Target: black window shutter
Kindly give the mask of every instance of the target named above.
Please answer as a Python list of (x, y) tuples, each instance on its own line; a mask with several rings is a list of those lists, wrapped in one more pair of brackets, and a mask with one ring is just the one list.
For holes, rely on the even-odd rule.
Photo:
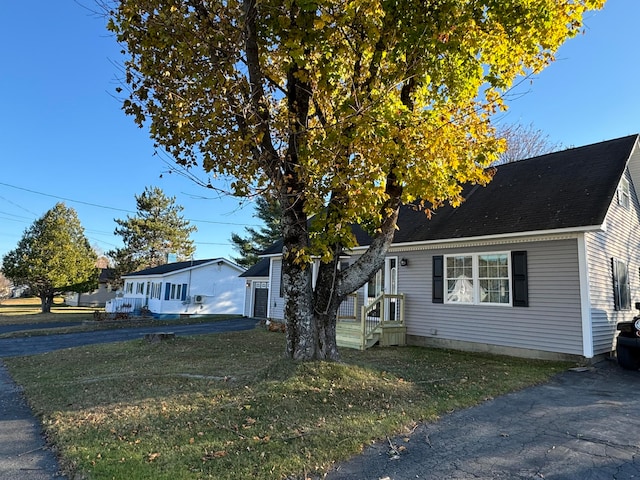
[(432, 257), (432, 303), (444, 303), (444, 257), (441, 255), (437, 255)]
[(512, 259), (512, 279), (513, 301), (512, 303), (514, 307), (528, 307), (528, 282), (527, 259), (527, 251), (513, 251), (511, 255)]
[(171, 283), (167, 282), (166, 284), (165, 282), (165, 294), (164, 298), (165, 300), (169, 300), (170, 298), (170, 291)]
[(284, 265), (283, 267), (284, 260), (282, 260), (280, 274), (280, 286), (279, 295), (282, 299), (284, 296), (284, 291), (285, 293), (284, 284)]
[(617, 268), (618, 264), (615, 258), (611, 258), (612, 266), (613, 281), (614, 293), (614, 306), (615, 310), (620, 310), (620, 290), (618, 270)]

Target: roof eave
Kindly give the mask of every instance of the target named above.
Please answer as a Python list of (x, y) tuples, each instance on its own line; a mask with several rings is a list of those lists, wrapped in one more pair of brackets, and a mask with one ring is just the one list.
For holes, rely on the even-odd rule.
[[(469, 237), (452, 238), (400, 243), (392, 243), (389, 249), (400, 250), (407, 248), (426, 247), (452, 245), (473, 242), (485, 242), (498, 241), (503, 242), (510, 239), (517, 240), (529, 237), (534, 237), (541, 238), (562, 235), (567, 235), (591, 232), (606, 231), (606, 227), (603, 223), (597, 225), (593, 225), (555, 229), (533, 231), (515, 232), (500, 234)], [(369, 246), (362, 246), (351, 249), (354, 252), (365, 251)]]

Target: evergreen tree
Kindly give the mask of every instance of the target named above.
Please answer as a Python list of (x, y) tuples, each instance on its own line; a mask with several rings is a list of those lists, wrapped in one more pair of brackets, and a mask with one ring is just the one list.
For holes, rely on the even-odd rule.
[(36, 294), (41, 299), (42, 313), (50, 312), (54, 296), (66, 292), (85, 292), (93, 289), (97, 286), (98, 270), (95, 265), (96, 255), (84, 234), (84, 230), (74, 209), (68, 208), (62, 203), (58, 203), (26, 230), (16, 249), (9, 252), (2, 259), (2, 273), (16, 285), (27, 285), (32, 293)]
[(264, 197), (258, 197), (256, 204), (256, 210), (254, 217), (258, 218), (265, 223), (261, 228), (245, 227), (246, 237), (232, 232), (231, 239), (234, 249), (239, 253), (239, 257), (233, 257), (233, 260), (239, 265), (243, 267), (248, 268), (256, 264), (259, 259), (258, 255), (281, 237), (280, 223), (282, 214), (280, 206), (277, 202), (268, 200)]
[(122, 237), (124, 246), (107, 252), (109, 256), (114, 260), (117, 280), (123, 275), (142, 269), (153, 267), (167, 263), (169, 254), (173, 253), (177, 255), (178, 260), (185, 260), (194, 254), (195, 247), (189, 235), (197, 229), (181, 216), (183, 207), (176, 204), (176, 197), (167, 197), (159, 187), (146, 187), (143, 193), (135, 196), (137, 209), (136, 215), (125, 219), (114, 219), (118, 226), (113, 233)]

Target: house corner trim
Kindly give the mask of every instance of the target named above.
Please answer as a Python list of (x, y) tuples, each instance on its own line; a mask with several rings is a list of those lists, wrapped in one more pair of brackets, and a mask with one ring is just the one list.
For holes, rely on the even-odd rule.
[(587, 247), (585, 233), (580, 233), (577, 238), (578, 256), (580, 287), (580, 297), (582, 325), (583, 354), (585, 358), (593, 358), (594, 354), (593, 335), (593, 328), (591, 314), (590, 288), (587, 253)]

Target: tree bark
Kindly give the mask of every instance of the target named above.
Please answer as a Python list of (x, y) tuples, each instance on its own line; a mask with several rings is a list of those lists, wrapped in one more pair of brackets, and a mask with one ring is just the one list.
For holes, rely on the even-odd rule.
[(46, 292), (40, 294), (41, 306), (41, 313), (50, 313), (52, 305), (53, 305), (53, 300), (54, 296), (53, 293)]
[(309, 360), (316, 359), (315, 344), (316, 331), (313, 313), (312, 296), (312, 274), (310, 266), (297, 257), (297, 253), (302, 252), (308, 245), (308, 233), (306, 217), (302, 207), (302, 201), (298, 202), (285, 195), (282, 201), (291, 203), (283, 210), (282, 224), (284, 241), (282, 263), (283, 273), (282, 277), (285, 301), (284, 315), (287, 328), (287, 337), (286, 356), (295, 360)]
[(400, 202), (401, 187), (395, 184), (394, 178), (390, 175), (387, 189), (390, 197), (384, 208), (387, 214), (379, 232), (373, 239), (368, 249), (357, 261), (344, 271), (339, 271), (340, 249), (336, 247), (336, 254), (331, 262), (321, 264), (314, 289), (312, 285), (311, 265), (295, 262), (295, 252), (308, 244), (308, 231), (306, 219), (300, 205), (296, 215), (296, 203), (283, 212), (284, 245), (283, 250), (283, 279), (285, 294), (285, 318), (287, 326), (287, 343), (286, 356), (295, 360), (321, 360), (338, 361), (340, 357), (336, 340), (336, 327), (338, 308), (347, 296), (361, 287), (383, 266), (386, 253), (393, 240)]
[(340, 273), (338, 267), (340, 260), (339, 255), (336, 255), (332, 262), (322, 265), (318, 272), (318, 277), (316, 281), (316, 286), (314, 294), (314, 314), (317, 331), (316, 349), (318, 357), (325, 360), (338, 361), (340, 357), (336, 340), (336, 326), (338, 309), (345, 297), (339, 296), (336, 288), (338, 285)]

